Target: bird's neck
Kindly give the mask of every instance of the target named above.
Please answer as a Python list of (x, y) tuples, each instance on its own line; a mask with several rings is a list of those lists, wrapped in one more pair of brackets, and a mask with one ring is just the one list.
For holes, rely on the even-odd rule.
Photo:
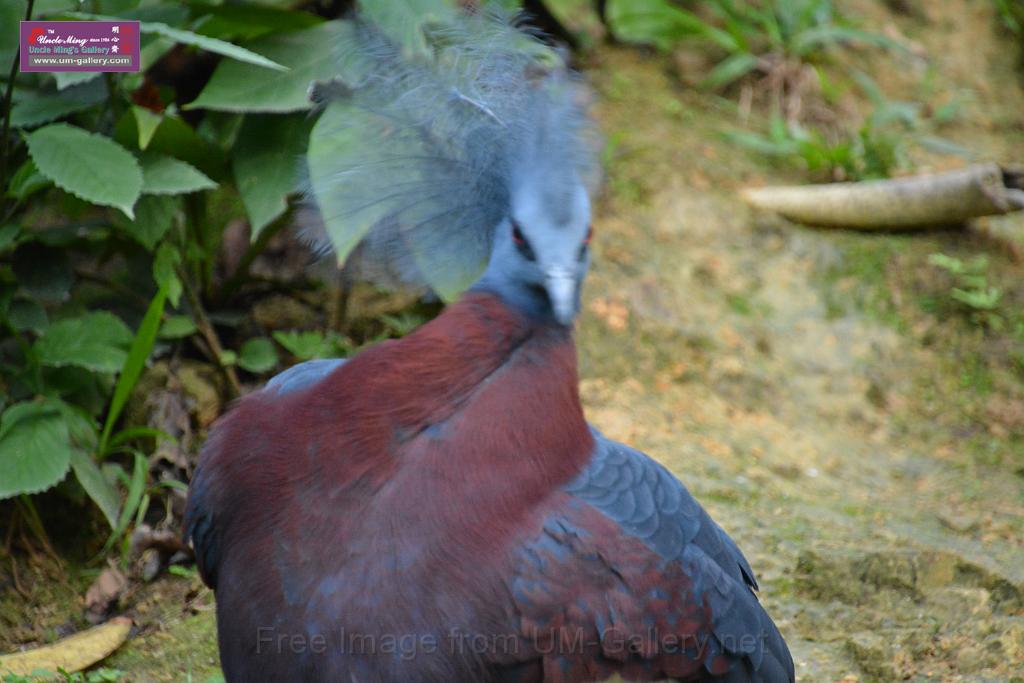
[(556, 326), (557, 324), (549, 299), (542, 288), (528, 286), (508, 276), (493, 260), (492, 263), (470, 290), (470, 294), (488, 295), (499, 298), (505, 305), (528, 320), (533, 326), (540, 327)]
[[(541, 325), (493, 294), (474, 290), (446, 309), (441, 315), (401, 340), (384, 343), (355, 357), (335, 379), (352, 399), (346, 404), (357, 421), (337, 420), (338, 429), (353, 429), (352, 437), (365, 443), (364, 453), (383, 452), (399, 454), (422, 443), (423, 438), (474, 442), (458, 452), (474, 460), (465, 466), (487, 471), (487, 462), (517, 461), (545, 481), (566, 480), (574, 475), (588, 456), (592, 441), (580, 405), (575, 349), (570, 329), (555, 325)], [(353, 395), (350, 387), (372, 386), (374, 391)], [(486, 447), (497, 442), (499, 448)]]

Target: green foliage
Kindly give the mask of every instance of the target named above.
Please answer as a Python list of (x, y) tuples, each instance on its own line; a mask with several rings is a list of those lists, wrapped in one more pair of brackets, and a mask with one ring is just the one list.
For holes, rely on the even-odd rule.
[(703, 82), (706, 88), (724, 87), (755, 71), (766, 72), (789, 61), (806, 62), (816, 60), (831, 46), (855, 43), (901, 49), (898, 43), (884, 36), (857, 28), (837, 13), (831, 0), (761, 0), (738, 2), (731, 0), (710, 0), (701, 6), (704, 12), (686, 10), (669, 0), (612, 0), (609, 9), (609, 20), (616, 37), (628, 42), (652, 44), (665, 50), (680, 42), (697, 41), (712, 45), (723, 55)]
[(64, 478), (70, 465), (71, 447), (68, 425), (63, 418), (61, 407), (52, 400), (21, 402), (6, 409), (0, 420), (0, 499), (20, 494), (38, 492), (49, 488)]
[(348, 356), (354, 348), (343, 336), (333, 332), (325, 334), (315, 331), (278, 331), (273, 333), (273, 337), (279, 344), (299, 361), (303, 361), (321, 358), (331, 358)]
[(327, 49), (311, 49), (311, 45), (332, 45), (338, 43), (347, 25), (337, 21), (327, 22), (299, 31), (265, 36), (247, 44), (254, 50), (267, 55), (288, 67), (287, 71), (273, 73), (252, 65), (230, 61), (221, 63), (197, 99), (188, 105), (188, 109), (202, 108), (221, 111), (242, 112), (284, 113), (308, 110), (313, 106), (307, 93), (311, 82), (328, 79), (335, 75), (332, 62), (332, 51)]
[(101, 667), (87, 672), (70, 673), (61, 669), (55, 672), (40, 670), (29, 675), (7, 674), (0, 676), (0, 683), (36, 683), (58, 681), (65, 683), (110, 683), (123, 680), (127, 674), (122, 671), (105, 667)]
[(958, 104), (955, 100), (938, 109), (928, 118), (922, 117), (920, 104), (887, 99), (874, 82), (863, 73), (854, 72), (853, 78), (871, 102), (873, 108), (858, 129), (825, 132), (815, 127), (805, 127), (797, 123), (787, 123), (778, 112), (773, 112), (766, 135), (738, 130), (725, 132), (726, 138), (739, 145), (782, 161), (803, 167), (819, 180), (832, 181), (881, 179), (891, 177), (895, 171), (909, 167), (909, 149), (916, 145), (946, 154), (953, 154), (969, 158), (969, 151), (933, 133), (933, 127), (947, 122), (956, 115)]
[(276, 349), (270, 340), (265, 338), (254, 338), (246, 341), (241, 348), (238, 357), (238, 365), (248, 371), (255, 373), (264, 373), (276, 367), (279, 361)]
[(955, 308), (965, 314), (971, 322), (995, 330), (1004, 329), (1006, 320), (999, 310), (1003, 290), (990, 284), (988, 276), (988, 257), (980, 255), (966, 261), (939, 252), (929, 255), (928, 263), (945, 271), (952, 277), (953, 285), (949, 291), (949, 298), (955, 304)]
[(54, 123), (39, 129), (25, 136), (31, 158), (41, 174), (69, 193), (94, 204), (116, 207), (132, 219), (134, 204), (142, 191), (143, 177), (138, 162), (127, 150), (106, 136), (90, 133), (82, 129), (63, 123)]

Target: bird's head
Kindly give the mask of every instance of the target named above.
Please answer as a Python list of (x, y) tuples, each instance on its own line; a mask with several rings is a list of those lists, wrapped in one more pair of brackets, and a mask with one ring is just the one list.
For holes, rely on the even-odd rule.
[(597, 182), (597, 138), (588, 113), (589, 92), (564, 61), (564, 55), (498, 15), (457, 13), (430, 34), (437, 39), (430, 59), (413, 59), (371, 23), (360, 23), (340, 46), (341, 64), (361, 63), (358, 73), (314, 89), (314, 98), (326, 106), (312, 133), (308, 161), (311, 188), (323, 217), (323, 236), (352, 277), (415, 287), (427, 286), (444, 299), (452, 300), (468, 287), (491, 292), (539, 321), (570, 326), (579, 308), (580, 288), (590, 263), (590, 191)]
[(542, 320), (553, 320), (561, 325), (570, 325), (579, 310), (581, 288), (590, 264), (590, 244), (593, 236), (589, 198), (584, 185), (578, 181), (548, 185), (540, 174), (514, 189), (509, 214), (499, 225), (495, 234), (491, 259), (476, 288), (493, 291), (528, 314)]

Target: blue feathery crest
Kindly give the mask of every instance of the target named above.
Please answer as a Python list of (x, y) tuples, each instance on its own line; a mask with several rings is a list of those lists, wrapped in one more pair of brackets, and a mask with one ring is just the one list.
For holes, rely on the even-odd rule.
[(325, 108), (311, 136), (308, 158), (311, 192), (320, 210), (325, 233), (314, 239), (320, 248), (331, 249), (353, 277), (393, 286), (429, 287), (450, 300), (474, 281), (486, 265), (495, 229), (507, 215), (515, 192), (540, 189), (552, 211), (564, 210), (580, 182), (591, 183), (595, 173), (594, 138), (586, 110), (586, 91), (559, 54), (505, 18), (454, 11), (447, 21), (432, 25), (426, 33), (429, 54), (410, 54), (367, 20), (356, 19), (335, 53), (340, 79), (315, 85), (312, 94)]

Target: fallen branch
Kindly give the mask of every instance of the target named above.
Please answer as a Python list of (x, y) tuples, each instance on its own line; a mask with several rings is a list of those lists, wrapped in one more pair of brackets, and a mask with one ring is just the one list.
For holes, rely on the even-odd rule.
[(60, 669), (72, 673), (85, 669), (104, 659), (124, 643), (130, 632), (132, 624), (131, 620), (125, 617), (118, 617), (98, 626), (60, 640), (55, 643), (24, 652), (8, 655), (0, 656), (0, 674), (29, 675), (38, 670), (44, 670), (55, 673)]
[(757, 209), (775, 212), (795, 222), (816, 226), (863, 229), (906, 229), (957, 225), (976, 217), (1002, 214), (1024, 209), (1024, 167), (1002, 167), (996, 164), (977, 164), (955, 171), (887, 180), (807, 186), (751, 188), (743, 191), (741, 195), (745, 202)]

